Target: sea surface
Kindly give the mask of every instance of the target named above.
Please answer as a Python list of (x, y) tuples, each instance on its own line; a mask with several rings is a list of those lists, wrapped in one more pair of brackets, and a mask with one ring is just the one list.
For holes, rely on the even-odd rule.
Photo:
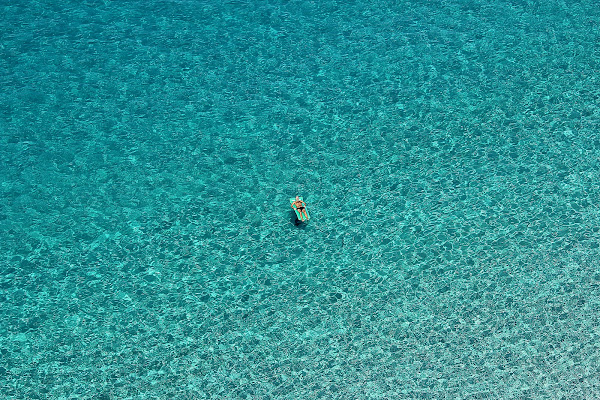
[[(0, 11), (0, 399), (170, 399), (455, 399), (600, 399), (600, 6), (593, 0), (396, 0), (127, 0), (3, 0)], [(297, 224), (288, 199), (303, 195), (312, 218), (308, 224)]]

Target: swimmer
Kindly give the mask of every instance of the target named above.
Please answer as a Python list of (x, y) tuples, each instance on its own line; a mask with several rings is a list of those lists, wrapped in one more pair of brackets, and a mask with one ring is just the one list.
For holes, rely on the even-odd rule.
[(304, 221), (308, 220), (308, 216), (306, 210), (306, 203), (297, 196), (296, 195), (295, 201), (290, 205), (293, 209), (295, 206), (295, 210), (298, 211), (302, 221)]

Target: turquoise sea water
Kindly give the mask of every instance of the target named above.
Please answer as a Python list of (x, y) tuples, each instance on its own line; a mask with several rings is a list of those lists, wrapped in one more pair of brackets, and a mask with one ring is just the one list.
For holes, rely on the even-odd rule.
[[(598, 206), (600, 174), (600, 9), (594, 1), (365, 1), (146, 1), (16, 1), (2, 1), (0, 28), (0, 395), (8, 399), (586, 399), (600, 398), (600, 220)], [(288, 198), (303, 195), (312, 216), (310, 224), (296, 226)]]

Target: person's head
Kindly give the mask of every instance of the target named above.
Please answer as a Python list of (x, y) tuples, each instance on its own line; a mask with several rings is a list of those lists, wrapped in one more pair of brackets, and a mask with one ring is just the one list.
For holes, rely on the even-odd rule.
[(296, 201), (299, 201), (299, 196), (296, 196), (295, 200), (296, 198)]

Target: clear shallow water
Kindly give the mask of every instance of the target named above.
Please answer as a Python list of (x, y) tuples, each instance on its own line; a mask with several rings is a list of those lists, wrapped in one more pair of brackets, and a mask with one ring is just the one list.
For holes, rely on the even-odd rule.
[[(72, 2), (4, 3), (1, 26), (0, 179), (0, 392), (5, 398), (100, 399), (312, 399), (442, 399), (588, 399), (600, 396), (600, 316), (598, 124), (599, 11), (593, 2), (343, 2), (198, 2), (188, 1)], [(303, 194), (313, 218), (308, 226), (295, 227), (287, 198)]]

